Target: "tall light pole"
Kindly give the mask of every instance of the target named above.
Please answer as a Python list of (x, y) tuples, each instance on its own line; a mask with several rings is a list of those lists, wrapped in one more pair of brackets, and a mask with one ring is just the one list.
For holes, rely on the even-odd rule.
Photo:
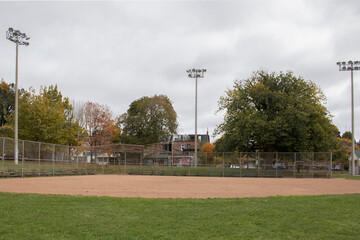
[(6, 38), (11, 41), (15, 43), (16, 43), (16, 56), (15, 85), (15, 127), (14, 148), (14, 161), (17, 166), (18, 163), (18, 46), (21, 45), (28, 46), (30, 42), (26, 42), (30, 39), (25, 33), (22, 33), (18, 30), (14, 30), (13, 28), (9, 28), (7, 32), (6, 33)]
[(354, 132), (354, 100), (353, 81), (353, 71), (356, 70), (360, 70), (360, 61), (354, 61), (356, 62), (350, 61), (346, 62), (337, 62), (337, 64), (339, 67), (339, 71), (350, 71), (351, 73), (351, 120), (352, 130), (351, 128), (352, 134), (352, 146), (351, 161), (352, 167), (351, 171), (351, 175), (355, 175), (355, 151)]
[(195, 167), (197, 167), (197, 129), (197, 92), (198, 78), (203, 78), (206, 71), (206, 69), (189, 69), (188, 71), (187, 69), (188, 77), (190, 78), (194, 78), (196, 79), (195, 94), (195, 148), (194, 157)]

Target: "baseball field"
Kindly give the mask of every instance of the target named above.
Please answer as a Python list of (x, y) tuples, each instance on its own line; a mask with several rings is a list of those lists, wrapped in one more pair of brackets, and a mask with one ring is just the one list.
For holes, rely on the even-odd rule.
[(340, 178), (330, 179), (285, 179), (251, 178), (177, 177), (151, 176), (94, 175), (88, 176), (0, 179), (0, 239), (358, 239), (360, 208), (360, 181)]

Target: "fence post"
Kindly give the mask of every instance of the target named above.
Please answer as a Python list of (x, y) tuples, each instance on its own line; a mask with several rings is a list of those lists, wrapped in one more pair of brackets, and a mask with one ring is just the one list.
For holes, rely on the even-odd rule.
[(41, 142), (39, 142), (39, 153), (38, 157), (39, 161), (39, 176), (41, 176), (41, 168), (40, 164), (41, 154)]
[(332, 178), (332, 152), (330, 152), (330, 170), (329, 168), (330, 172), (330, 178)]
[(69, 154), (67, 153), (63, 153), (62, 156), (62, 160), (61, 158), (62, 162), (63, 169), (65, 165), (66, 175), (69, 175), (68, 170), (68, 166), (66, 162), (66, 154)]
[[(190, 169), (195, 166), (195, 159), (193, 155), (193, 160), (190, 167), (188, 167), (188, 176), (190, 176)], [(190, 152), (188, 152), (188, 156), (190, 157)]]
[(125, 155), (127, 155), (125, 151), (124, 158), (125, 158), (124, 161), (124, 170), (126, 175), (127, 173), (127, 168), (126, 170), (127, 164), (127, 159), (126, 161), (127, 156)]
[(172, 153), (171, 162), (171, 174), (173, 177), (173, 156), (174, 158), (173, 151), (173, 146), (174, 146), (172, 141), (171, 150), (171, 155)]
[(260, 159), (259, 155), (260, 155), (258, 151), (257, 154), (257, 177), (259, 177), (260, 173), (260, 168), (259, 167), (260, 163)]
[(142, 152), (140, 152), (139, 161), (139, 166), (142, 166), (143, 157), (145, 149), (144, 148)]
[(223, 162), (222, 160), (223, 171), (222, 174), (224, 178), (224, 170), (225, 166), (224, 163), (225, 153), (223, 153)]
[[(102, 173), (104, 176), (104, 162), (101, 162), (102, 169)], [(104, 155), (105, 157), (105, 154)], [(104, 157), (103, 158), (104, 160)], [(100, 162), (99, 161), (99, 163), (100, 163)]]
[(315, 154), (316, 153), (312, 152), (312, 160), (311, 173), (313, 179), (314, 177), (314, 162)]
[(293, 173), (295, 179), (296, 176), (296, 154), (294, 151), (294, 160)]
[(241, 151), (239, 154), (239, 167), (240, 173), (240, 177), (242, 177), (241, 173), (242, 174), (241, 168), (242, 170), (241, 163)]
[(88, 175), (87, 166), (88, 162), (87, 158), (87, 154), (85, 150), (81, 152), (83, 153), (82, 154), (84, 158), (85, 162), (85, 174)]
[(22, 144), (23, 142), (22, 147), (22, 179), (24, 176), (24, 152), (25, 154), (24, 147), (24, 140), (22, 140)]
[(52, 157), (53, 167), (52, 171), (53, 169), (53, 176), (55, 176), (55, 144), (53, 144), (53, 152)]
[(4, 177), (4, 161), (5, 147), (5, 138), (2, 138), (3, 141), (1, 142), (3, 143), (2, 146), (2, 177)]
[(158, 156), (155, 151), (155, 164), (154, 162), (153, 167), (155, 167), (155, 176), (157, 176), (158, 167), (159, 165)]
[(202, 156), (201, 158), (201, 162), (200, 166), (199, 164), (197, 165), (201, 167), (198, 169), (197, 170), (197, 176), (207, 176), (207, 167), (206, 169), (207, 161), (207, 153), (205, 152), (203, 152), (201, 156)]
[[(114, 164), (115, 174), (117, 171), (116, 169), (117, 165), (116, 163), (117, 159), (116, 154), (114, 150), (112, 153)], [(120, 167), (118, 167), (119, 173), (120, 176)]]
[(76, 174), (79, 175), (79, 169), (78, 156), (78, 152), (77, 151), (73, 151), (76, 153)]
[(118, 153), (120, 152), (115, 152), (116, 155), (117, 153), (118, 159), (119, 171), (119, 175), (123, 174), (122, 173), (121, 160), (122, 152)]
[[(67, 169), (69, 169), (70, 168), (72, 164), (71, 163), (71, 153), (70, 155), (71, 151), (70, 146), (68, 146), (68, 154)], [(68, 175), (71, 175), (72, 171), (72, 169), (68, 170)]]
[(279, 154), (280, 153), (276, 152), (275, 162), (275, 166), (276, 178), (278, 178), (278, 164)]
[[(301, 157), (303, 158), (299, 158), (301, 159), (303, 163), (302, 164), (302, 178), (304, 178), (305, 174), (305, 170), (304, 172), (305, 168), (305, 162), (304, 157)], [(305, 153), (302, 153), (303, 156), (304, 156)], [(299, 170), (300, 172), (300, 169)]]

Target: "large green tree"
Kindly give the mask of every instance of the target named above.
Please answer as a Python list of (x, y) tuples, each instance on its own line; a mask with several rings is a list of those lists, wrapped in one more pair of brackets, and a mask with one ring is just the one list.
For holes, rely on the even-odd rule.
[(219, 151), (265, 151), (269, 152), (280, 151), (294, 152), (303, 151), (329, 151), (334, 147), (335, 135), (338, 131), (332, 123), (330, 114), (324, 105), (325, 100), (325, 96), (316, 84), (311, 81), (304, 80), (302, 77), (296, 77), (292, 72), (268, 73), (264, 71), (257, 71), (248, 79), (239, 81), (235, 81), (233, 89), (226, 91), (226, 95), (220, 98), (219, 105), (219, 111), (225, 110), (224, 122), (217, 126), (216, 133), (223, 136), (217, 141), (216, 148)]
[(121, 134), (116, 141), (123, 143), (138, 144), (147, 144), (168, 141), (171, 135), (175, 134), (178, 126), (177, 119), (177, 115), (172, 105), (172, 103), (168, 97), (164, 95), (156, 95), (152, 97), (143, 97), (131, 103), (126, 113), (120, 116), (119, 120), (119, 124), (121, 127)]
[(0, 86), (0, 126), (1, 126), (5, 125), (7, 116), (10, 115), (11, 111), (13, 111), (14, 107), (15, 97), (15, 92), (13, 87), (13, 83), (12, 85), (8, 85), (7, 83), (2, 80), (1, 79)]
[[(63, 97), (60, 91), (58, 91), (57, 86), (51, 86), (41, 88), (39, 95), (33, 89), (21, 95), (19, 99), (19, 139), (38, 141), (50, 143), (72, 145), (77, 145), (78, 141), (77, 135), (81, 130), (80, 126), (71, 114), (72, 107), (68, 99)], [(14, 125), (14, 112), (8, 118), (10, 127)]]
[[(0, 82), (0, 126), (2, 126), (6, 124), (7, 123), (6, 119), (12, 112), (15, 108), (15, 91), (14, 84), (12, 83), (8, 84), (2, 79)], [(18, 90), (19, 95), (21, 95), (25, 92), (23, 88)]]
[[(2, 137), (6, 137), (13, 138), (14, 136), (14, 127), (8, 124), (7, 125), (7, 120), (13, 112), (15, 108), (15, 91), (14, 84), (12, 83), (8, 84), (2, 79), (0, 83), (0, 136)], [(24, 89), (19, 89), (18, 92), (19, 96), (20, 96), (26, 92)]]

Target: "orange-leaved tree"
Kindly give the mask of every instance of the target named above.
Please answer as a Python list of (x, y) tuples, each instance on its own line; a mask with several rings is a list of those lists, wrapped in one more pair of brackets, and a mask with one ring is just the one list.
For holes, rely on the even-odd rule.
[(201, 152), (203, 152), (205, 154), (207, 163), (209, 163), (213, 161), (213, 152), (215, 148), (215, 146), (209, 142), (205, 143), (201, 148)]

